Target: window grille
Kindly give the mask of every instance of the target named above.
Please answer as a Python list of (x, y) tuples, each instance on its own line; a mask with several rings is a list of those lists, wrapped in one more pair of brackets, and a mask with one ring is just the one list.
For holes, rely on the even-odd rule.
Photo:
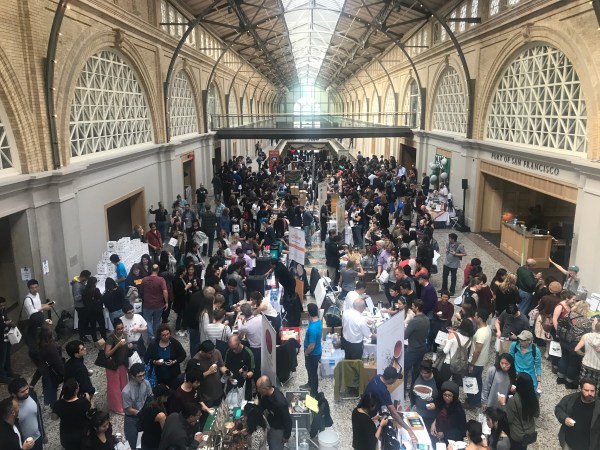
[(433, 118), (433, 129), (446, 132), (466, 134), (466, 98), (460, 76), (454, 68), (448, 68), (441, 78), (434, 97)]
[(73, 102), (71, 106), (70, 123), (71, 155), (75, 157), (145, 143), (152, 141), (150, 114), (142, 89), (133, 70), (119, 55), (108, 49), (94, 55), (88, 59), (77, 82)]
[(177, 136), (192, 133), (198, 131), (198, 125), (196, 108), (192, 89), (190, 81), (184, 72), (180, 71), (175, 78), (170, 90), (170, 118), (171, 136)]
[(586, 135), (587, 131), (587, 118), (586, 107), (578, 76), (572, 64), (560, 50), (548, 45), (536, 45), (525, 50), (516, 57), (505, 70), (499, 81), (490, 106), (487, 123), (487, 138), (519, 144), (582, 153), (587, 151)]

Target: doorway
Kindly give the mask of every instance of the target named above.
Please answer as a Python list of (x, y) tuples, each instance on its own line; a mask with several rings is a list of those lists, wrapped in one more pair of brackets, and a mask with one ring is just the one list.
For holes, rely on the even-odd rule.
[(183, 175), (183, 191), (186, 199), (190, 204), (194, 204), (193, 193), (195, 190), (196, 185), (195, 180), (195, 172), (194, 159), (189, 159), (184, 161), (182, 165)]
[(405, 144), (400, 144), (400, 164), (408, 169), (413, 167), (416, 163), (416, 148), (409, 146)]
[(116, 241), (123, 237), (131, 236), (134, 225), (141, 225), (146, 229), (147, 227), (146, 220), (144, 196), (143, 187), (137, 191), (119, 199), (105, 206), (107, 230), (108, 240)]
[(18, 288), (19, 282), (23, 283), (17, 276), (17, 261), (15, 261), (14, 248), (11, 230), (11, 222), (15, 222), (13, 216), (24, 215), (25, 212), (15, 214), (0, 219), (0, 233), (3, 237), (3, 244), (0, 248), (0, 284), (2, 287), (2, 291), (1, 295), (7, 299), (7, 310), (13, 305), (19, 304), (19, 293)]

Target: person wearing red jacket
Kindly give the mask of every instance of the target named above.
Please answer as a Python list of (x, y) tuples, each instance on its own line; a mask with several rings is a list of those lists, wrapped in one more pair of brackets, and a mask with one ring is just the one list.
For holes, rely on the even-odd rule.
[(156, 223), (153, 222), (149, 224), (150, 229), (146, 235), (146, 240), (154, 263), (158, 263), (160, 254), (162, 247), (162, 237), (160, 232), (158, 231)]

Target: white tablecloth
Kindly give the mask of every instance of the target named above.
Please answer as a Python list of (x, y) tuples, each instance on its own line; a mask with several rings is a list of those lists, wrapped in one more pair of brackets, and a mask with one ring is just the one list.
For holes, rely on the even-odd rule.
[[(418, 444), (425, 446), (424, 448), (431, 448), (431, 440), (429, 435), (425, 428), (423, 421), (418, 413), (414, 412), (404, 412), (404, 418), (405, 422), (409, 423), (408, 420), (411, 419), (418, 418), (421, 422), (423, 429), (419, 430), (414, 428), (413, 431), (418, 440)], [(403, 428), (401, 428), (398, 433), (398, 437), (401, 442), (405, 446), (406, 450), (416, 450), (412, 445), (412, 443), (408, 431)]]

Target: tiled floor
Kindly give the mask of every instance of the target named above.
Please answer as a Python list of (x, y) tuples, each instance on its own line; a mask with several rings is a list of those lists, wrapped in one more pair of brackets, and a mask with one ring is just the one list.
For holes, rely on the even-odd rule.
[[(541, 399), (541, 415), (538, 421), (538, 443), (529, 448), (534, 450), (539, 449), (551, 450), (559, 449), (557, 436), (559, 425), (553, 414), (554, 407), (563, 396), (574, 391), (567, 391), (564, 387), (555, 385), (555, 376), (551, 373), (549, 364), (544, 359), (542, 380), (543, 392)], [(459, 234), (459, 239), (465, 246), (468, 256), (463, 260), (467, 261), (476, 256), (482, 260), (484, 271), (491, 280), (498, 268), (504, 267), (510, 270), (516, 270), (517, 265), (509, 259), (491, 244), (481, 237), (473, 233)], [(320, 379), (320, 388), (329, 400), (335, 429), (341, 438), (339, 448), (343, 450), (351, 449), (352, 433), (350, 419), (352, 409), (357, 405), (355, 401), (333, 402), (333, 378)], [(86, 360), (88, 367), (95, 370), (92, 380), (98, 392), (95, 400), (97, 408), (105, 408), (105, 392), (106, 380), (103, 369), (95, 368), (93, 363), (96, 353), (91, 344), (88, 344), (89, 353)], [(33, 371), (25, 350), (21, 350), (13, 356), (13, 364), (16, 371), (31, 379)], [(59, 438), (59, 422), (50, 420), (49, 412), (45, 412), (44, 417), (49, 436), (48, 449), (60, 449)], [(297, 372), (282, 390), (295, 390), (307, 381), (302, 354), (298, 358), (299, 366)], [(324, 252), (321, 244), (315, 244), (308, 257), (311, 266), (324, 268)], [(435, 235), (442, 249), (445, 244), (450, 230), (436, 230)], [(112, 416), (112, 423), (116, 432), (122, 432), (122, 416)], [(435, 275), (432, 281), (437, 289), (440, 285), (440, 275)], [(6, 385), (0, 385), (0, 397), (4, 398), (6, 394)], [(35, 388), (41, 399), (41, 381)], [(477, 412), (468, 412), (468, 418), (477, 418)], [(187, 338), (180, 338), (187, 349)], [(173, 322), (176, 316), (172, 314)], [(296, 447), (290, 443), (290, 448)]]

